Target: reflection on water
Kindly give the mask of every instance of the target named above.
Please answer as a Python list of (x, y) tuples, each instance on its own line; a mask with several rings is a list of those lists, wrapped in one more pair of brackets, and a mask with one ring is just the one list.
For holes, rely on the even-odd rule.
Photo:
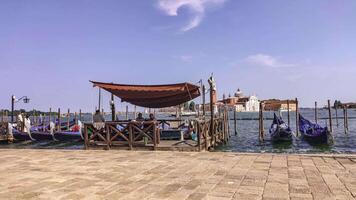
[[(333, 134), (334, 140), (331, 144), (314, 144), (303, 140), (299, 137), (294, 136), (292, 142), (273, 142), (269, 136), (268, 129), (272, 122), (273, 112), (265, 112), (264, 115), (265, 141), (261, 142), (259, 141), (258, 132), (258, 113), (237, 113), (237, 135), (234, 134), (234, 121), (230, 119), (230, 129), (231, 137), (229, 141), (226, 145), (222, 145), (215, 149), (215, 151), (253, 152), (265, 152), (288, 153), (356, 153), (356, 110), (349, 110), (349, 134), (344, 134), (344, 127), (341, 110), (339, 110), (339, 116), (338, 123), (334, 118), (333, 123), (334, 130)], [(26, 141), (26, 142), (7, 144), (1, 144), (0, 148), (38, 148), (61, 149), (83, 149), (83, 142), (81, 141), (65, 142), (67, 143), (53, 141), (43, 142), (38, 142)], [(327, 123), (328, 114), (327, 110), (319, 110), (318, 115), (320, 119), (319, 122), (324, 127)], [(314, 110), (310, 109), (302, 109), (301, 114), (306, 118), (314, 122)], [(291, 111), (291, 127), (295, 132), (295, 113)], [(83, 117), (83, 121), (90, 121), (92, 116), (88, 115)], [(169, 115), (159, 115), (158, 118), (169, 118)], [(285, 112), (282, 114), (285, 121), (287, 121), (287, 113)], [(121, 119), (125, 119), (124, 114), (118, 118)], [(105, 117), (109, 120), (111, 117), (109, 115)], [(132, 119), (134, 115), (130, 115), (129, 118)], [(233, 117), (233, 113), (230, 113), (230, 117)], [(335, 117), (335, 113), (333, 110), (333, 117)]]

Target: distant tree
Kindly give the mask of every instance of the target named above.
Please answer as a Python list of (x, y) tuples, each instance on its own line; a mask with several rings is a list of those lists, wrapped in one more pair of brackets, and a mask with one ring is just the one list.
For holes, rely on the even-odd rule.
[(191, 101), (189, 105), (189, 110), (191, 111), (195, 111), (195, 106), (196, 106), (194, 101)]

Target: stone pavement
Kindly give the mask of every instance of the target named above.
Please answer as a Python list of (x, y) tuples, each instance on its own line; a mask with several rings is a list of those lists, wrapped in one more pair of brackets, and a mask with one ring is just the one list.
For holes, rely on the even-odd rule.
[(48, 150), (15, 150), (0, 150), (0, 199), (145, 199), (190, 199), (194, 200), (205, 199), (310, 199), (354, 199), (356, 195), (356, 156), (351, 155), (323, 156), (271, 154), (248, 154), (213, 152), (196, 153), (198, 152), (182, 152), (114, 151)]

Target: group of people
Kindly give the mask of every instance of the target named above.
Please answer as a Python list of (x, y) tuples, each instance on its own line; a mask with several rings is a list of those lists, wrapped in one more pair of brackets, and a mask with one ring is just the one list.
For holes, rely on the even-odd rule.
[[(101, 113), (100, 110), (96, 110), (96, 111), (93, 117), (94, 127), (98, 129), (102, 129), (105, 125), (105, 121), (104, 117)], [(185, 137), (191, 138), (193, 140), (197, 140), (197, 135), (194, 131), (194, 125), (193, 123), (189, 123), (188, 129), (186, 133), (185, 132)], [(155, 115), (151, 113), (149, 114), (149, 118), (144, 118), (142, 113), (138, 113), (138, 114), (135, 120), (137, 122), (153, 121), (156, 120)]]
[(149, 116), (149, 118), (147, 119), (144, 118), (142, 113), (138, 113), (138, 116), (136, 117), (136, 121), (140, 122), (147, 121), (153, 121), (157, 119), (155, 117), (154, 114), (150, 113)]
[(20, 113), (17, 117), (17, 128), (22, 131), (28, 133), (30, 132), (31, 126), (31, 121), (28, 114)]
[[(93, 116), (93, 122), (96, 123), (101, 123), (105, 122), (105, 118), (104, 117), (101, 113), (100, 110), (96, 110), (95, 114)], [(144, 118), (142, 113), (138, 113), (138, 114), (135, 120), (139, 122), (148, 121), (152, 121), (156, 120), (155, 115), (151, 113), (149, 114), (149, 118), (146, 119)]]

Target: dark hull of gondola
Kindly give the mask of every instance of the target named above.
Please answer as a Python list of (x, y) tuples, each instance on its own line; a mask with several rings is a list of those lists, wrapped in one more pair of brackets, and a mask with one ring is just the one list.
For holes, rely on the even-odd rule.
[(19, 131), (15, 129), (13, 129), (12, 134), (15, 141), (24, 141), (31, 140), (31, 139), (28, 133), (26, 133)]
[(291, 141), (292, 139), (292, 132), (290, 128), (285, 123), (282, 119), (281, 117), (277, 117), (277, 116), (275, 113), (274, 116), (272, 124), (269, 133), (270, 131), (271, 140), (275, 142), (280, 141)]
[(16, 142), (17, 141), (26, 141), (30, 140), (41, 141), (49, 141), (53, 140), (62, 141), (71, 141), (82, 140), (82, 137), (80, 132), (55, 132), (53, 137), (49, 132), (35, 132), (31, 133), (31, 138), (30, 136), (28, 133), (21, 132), (17, 130), (13, 130), (13, 136)]
[(271, 133), (271, 137), (272, 141), (290, 141), (292, 138), (292, 131), (283, 129), (279, 129), (279, 130), (274, 131), (276, 132)]
[(73, 141), (82, 140), (82, 136), (80, 132), (65, 132), (61, 131), (63, 132), (58, 132), (54, 134), (55, 139), (61, 141)]
[(333, 139), (332, 136), (328, 130), (327, 127), (323, 127), (318, 124), (312, 123), (300, 115), (299, 118), (299, 130), (303, 139), (310, 142), (317, 143), (325, 143), (332, 142)]

